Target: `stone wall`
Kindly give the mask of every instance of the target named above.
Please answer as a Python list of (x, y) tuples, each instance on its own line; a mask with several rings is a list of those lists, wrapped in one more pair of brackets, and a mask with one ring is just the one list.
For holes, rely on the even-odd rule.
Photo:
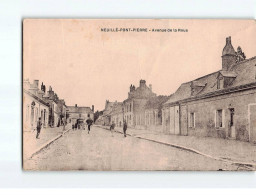
[[(234, 119), (235, 135), (235, 139), (245, 141), (249, 141), (249, 135), (248, 104), (252, 103), (256, 103), (256, 89), (242, 92), (238, 92), (226, 95), (218, 96), (201, 100), (191, 102), (187, 103), (181, 105), (181, 134), (185, 136), (188, 131), (188, 135), (205, 136), (213, 137), (226, 138), (230, 136), (230, 122), (231, 118), (230, 109), (234, 107)], [(216, 127), (216, 110), (220, 110), (218, 109), (223, 109), (223, 122), (222, 127)], [(189, 127), (188, 122), (189, 124), (188, 117), (190, 113), (195, 113), (195, 127)]]

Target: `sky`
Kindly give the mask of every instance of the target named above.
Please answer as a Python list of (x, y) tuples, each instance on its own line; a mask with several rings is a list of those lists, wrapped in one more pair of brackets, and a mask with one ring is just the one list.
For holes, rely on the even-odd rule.
[[(226, 37), (231, 36), (232, 44), (236, 50), (239, 45), (246, 54), (247, 59), (256, 56), (256, 39), (255, 32), (256, 28), (255, 21), (251, 20), (178, 20), (142, 19), (138, 20), (94, 19), (89, 20), (83, 19), (28, 19), (23, 21), (23, 78), (32, 81), (36, 79), (45, 84), (48, 91), (50, 85), (62, 100), (63, 98), (67, 105), (90, 106), (94, 105), (96, 110), (104, 110), (105, 100), (114, 101), (124, 101), (128, 96), (129, 88), (132, 83), (138, 88), (140, 79), (145, 79), (147, 85), (152, 84), (153, 92), (159, 95), (169, 95), (175, 92), (181, 84), (221, 69), (221, 60), (222, 50), (225, 45)], [(101, 28), (147, 28), (148, 32), (102, 32)], [(149, 29), (183, 29), (189, 32), (153, 32)]]

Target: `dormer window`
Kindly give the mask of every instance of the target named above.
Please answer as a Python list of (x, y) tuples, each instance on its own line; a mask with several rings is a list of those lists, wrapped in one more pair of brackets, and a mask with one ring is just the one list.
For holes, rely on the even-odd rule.
[(219, 77), (217, 81), (217, 89), (223, 89), (224, 87), (224, 78), (223, 77)]
[(220, 71), (218, 76), (217, 79), (217, 89), (221, 89), (231, 86), (235, 79), (237, 75), (235, 72), (231, 71)]
[(207, 83), (203, 83), (198, 81), (192, 81), (191, 84), (191, 95), (194, 96), (198, 94), (203, 91), (203, 90), (205, 87)]

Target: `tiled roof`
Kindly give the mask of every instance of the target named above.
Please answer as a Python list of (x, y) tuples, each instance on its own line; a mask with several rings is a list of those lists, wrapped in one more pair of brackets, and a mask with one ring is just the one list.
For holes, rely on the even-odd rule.
[(226, 88), (230, 88), (248, 84), (256, 81), (255, 77), (256, 71), (256, 55), (255, 57), (248, 59), (238, 63), (234, 64), (230, 67), (229, 71), (223, 71), (221, 70), (204, 76), (189, 82), (183, 83), (177, 90), (169, 99), (165, 104), (165, 105), (179, 101), (188, 98), (193, 97), (191, 94), (191, 84), (194, 83), (198, 86), (200, 86), (204, 88), (195, 96), (200, 96), (206, 94), (216, 91), (218, 91), (221, 89), (217, 89), (217, 78), (219, 74), (221, 74), (225, 77), (230, 77), (235, 78), (231, 85), (230, 85)]
[(71, 106), (67, 106), (68, 112), (83, 113), (93, 113), (90, 107), (79, 107)]

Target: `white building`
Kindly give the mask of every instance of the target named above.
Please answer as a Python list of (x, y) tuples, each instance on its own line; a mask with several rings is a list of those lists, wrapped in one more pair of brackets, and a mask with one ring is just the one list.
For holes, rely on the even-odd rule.
[(48, 102), (43, 99), (44, 91), (40, 90), (38, 87), (38, 80), (34, 80), (33, 84), (30, 84), (29, 80), (25, 80), (24, 82), (23, 95), (23, 127), (25, 131), (27, 131), (32, 130), (36, 128), (37, 120), (38, 122), (39, 117), (41, 117), (41, 120), (44, 127), (48, 126), (49, 106)]

